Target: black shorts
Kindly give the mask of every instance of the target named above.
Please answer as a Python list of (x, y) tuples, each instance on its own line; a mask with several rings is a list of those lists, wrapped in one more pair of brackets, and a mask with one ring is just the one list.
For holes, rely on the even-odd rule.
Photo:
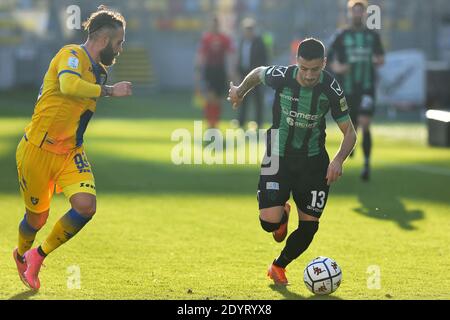
[(278, 173), (274, 175), (260, 175), (257, 197), (259, 204), (259, 210), (279, 206), (284, 206), (290, 197), (291, 191), (295, 203), (298, 209), (307, 214), (315, 217), (320, 218), (326, 205), (329, 192), (329, 188), (326, 178), (329, 162), (329, 156), (325, 150), (320, 155), (308, 158), (304, 157), (300, 158), (280, 158), (280, 163)]
[(359, 115), (364, 115), (372, 117), (375, 112), (375, 99), (373, 94), (368, 94), (366, 95), (372, 99), (372, 104), (363, 103), (363, 98), (366, 94), (358, 93), (354, 93), (356, 94), (346, 95), (347, 102), (350, 109), (350, 117), (355, 125)]
[(218, 66), (206, 66), (204, 72), (204, 79), (208, 90), (213, 92), (219, 97), (224, 97), (227, 92), (227, 78), (226, 73), (225, 66), (220, 65)]

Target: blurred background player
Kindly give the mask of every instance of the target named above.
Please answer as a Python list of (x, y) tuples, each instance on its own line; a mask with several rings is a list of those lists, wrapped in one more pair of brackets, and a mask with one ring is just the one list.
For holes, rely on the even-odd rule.
[[(13, 253), (20, 277), (24, 284), (35, 290), (41, 288), (38, 276), (44, 258), (79, 232), (90, 220), (96, 212), (96, 193), (94, 177), (83, 146), (83, 135), (96, 108), (97, 98), (105, 96), (121, 97), (131, 95), (131, 82), (120, 82), (112, 86), (105, 85), (107, 78), (106, 67), (113, 65), (116, 57), (123, 51), (126, 23), (122, 15), (101, 5), (97, 12), (93, 13), (84, 25), (88, 33), (88, 40), (82, 45), (68, 45), (62, 48), (52, 60), (44, 79), (31, 121), (25, 129), (25, 133), (17, 148), (16, 159), (21, 193), (25, 203), (26, 213), (19, 226), (19, 237), (18, 246)], [(37, 233), (45, 224), (49, 214), (50, 204), (55, 188), (58, 192), (63, 191), (70, 202), (71, 208), (56, 224), (50, 234), (38, 248), (31, 249)]]
[(350, 26), (338, 32), (332, 43), (328, 57), (331, 69), (337, 76), (344, 89), (350, 109), (350, 113), (352, 121), (356, 129), (360, 127), (363, 133), (362, 143), (364, 155), (364, 167), (361, 173), (361, 180), (368, 181), (370, 177), (370, 160), (372, 145), (372, 139), (370, 129), (371, 121), (375, 111), (375, 102), (376, 68), (384, 64), (384, 50), (379, 35), (376, 31), (370, 30), (366, 27), (367, 9), (368, 3), (364, 0), (350, 0), (348, 3), (348, 12), (351, 22)]
[[(353, 149), (356, 142), (356, 134), (348, 113), (348, 108), (344, 94), (338, 82), (327, 72), (322, 70), (326, 67), (325, 46), (317, 39), (306, 39), (298, 45), (297, 65), (283, 66), (260, 67), (253, 70), (237, 88), (230, 82), (229, 99), (235, 109), (241, 103), (247, 93), (261, 83), (269, 86), (276, 91), (273, 107), (273, 124), (269, 131), (278, 130), (278, 142), (275, 146), (268, 144), (268, 153), (279, 156), (279, 168), (276, 174), (270, 175), (261, 173), (257, 192), (259, 205), (261, 226), (266, 231), (272, 233), (275, 240), (280, 243), (286, 239), (290, 209), (288, 202), (291, 193), (296, 204), (299, 217), (299, 227), (290, 234), (280, 255), (269, 268), (268, 275), (277, 285), (288, 285), (285, 273), (286, 266), (301, 255), (310, 245), (319, 227), (319, 220), (325, 208), (331, 183), (337, 181), (342, 174), (343, 163)], [(329, 111), (341, 130), (343, 137), (339, 150), (331, 162), (325, 147), (325, 116)]]
[(203, 34), (197, 54), (196, 69), (196, 91), (201, 91), (200, 87), (202, 82), (206, 87), (206, 105), (204, 108), (204, 115), (209, 128), (215, 128), (220, 120), (221, 110), (221, 100), (225, 97), (227, 90), (227, 79), (231, 77), (228, 71), (229, 55), (234, 52), (231, 40), (229, 37), (220, 31), (220, 24), (217, 16), (212, 16), (210, 31)]
[[(243, 32), (243, 36), (239, 44), (238, 53), (238, 66), (239, 76), (243, 79), (251, 71), (257, 67), (267, 65), (268, 63), (268, 56), (266, 46), (263, 41), (262, 37), (256, 34), (256, 21), (251, 18), (245, 18), (241, 24)], [(239, 111), (239, 124), (242, 128), (245, 125), (250, 99), (253, 100), (255, 108), (256, 116), (255, 120), (258, 127), (261, 128), (263, 124), (264, 98), (263, 88), (258, 86), (252, 92), (247, 95), (243, 101)]]

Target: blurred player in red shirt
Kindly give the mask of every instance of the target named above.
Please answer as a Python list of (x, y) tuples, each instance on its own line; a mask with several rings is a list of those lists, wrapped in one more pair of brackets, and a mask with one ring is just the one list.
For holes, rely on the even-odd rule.
[(213, 16), (211, 23), (211, 31), (203, 33), (198, 52), (196, 66), (196, 90), (200, 92), (200, 83), (204, 84), (206, 92), (206, 105), (204, 109), (205, 117), (208, 123), (209, 128), (215, 128), (220, 120), (221, 108), (221, 100), (228, 92), (227, 61), (229, 54), (234, 52), (233, 46), (230, 38), (226, 35), (220, 32), (219, 20), (217, 16)]

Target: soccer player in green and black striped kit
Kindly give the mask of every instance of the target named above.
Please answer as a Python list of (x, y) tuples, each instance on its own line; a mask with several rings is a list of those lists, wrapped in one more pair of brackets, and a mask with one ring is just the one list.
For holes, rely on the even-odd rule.
[(365, 161), (361, 176), (362, 181), (368, 181), (370, 176), (370, 158), (372, 146), (372, 139), (370, 129), (370, 125), (375, 109), (375, 93), (376, 67), (384, 64), (384, 51), (379, 35), (374, 31), (367, 28), (365, 24), (366, 19), (367, 1), (363, 0), (349, 0), (348, 5), (349, 14), (352, 22), (351, 26), (338, 32), (335, 37), (331, 45), (329, 52), (328, 59), (331, 69), (336, 75), (342, 85), (345, 92), (350, 109), (350, 114), (355, 128), (361, 127), (363, 134), (362, 143)]
[[(353, 149), (356, 142), (356, 133), (350, 119), (346, 99), (343, 91), (338, 82), (327, 72), (323, 70), (326, 64), (325, 49), (323, 43), (315, 39), (306, 39), (299, 45), (297, 65), (283, 66), (259, 67), (250, 72), (239, 86), (235, 86), (231, 82), (228, 99), (236, 109), (247, 93), (262, 82), (276, 91), (273, 107), (273, 124), (268, 133), (277, 132), (278, 139), (273, 143), (268, 145), (267, 152), (273, 160), (275, 155), (279, 161), (278, 170), (268, 174), (263, 163), (258, 188), (258, 197), (261, 225), (264, 230), (272, 233), (275, 240), (280, 243), (286, 238), (290, 207), (288, 201), (291, 193), (296, 204), (299, 217), (299, 227), (290, 234), (280, 255), (269, 267), (268, 274), (276, 284), (287, 285), (288, 281), (285, 275), (286, 266), (301, 255), (309, 246), (319, 226), (319, 221), (326, 204), (331, 183), (335, 182), (342, 174), (343, 163)], [(339, 150), (330, 163), (325, 146), (326, 115), (329, 111), (342, 132), (344, 137)]]

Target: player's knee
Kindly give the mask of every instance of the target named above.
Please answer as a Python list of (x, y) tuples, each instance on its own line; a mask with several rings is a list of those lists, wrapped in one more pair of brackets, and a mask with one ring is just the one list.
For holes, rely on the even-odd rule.
[(274, 223), (268, 222), (260, 218), (260, 222), (263, 229), (264, 230), (267, 232), (273, 232), (279, 229), (280, 225), (280, 223)]
[(49, 210), (39, 213), (35, 213), (28, 210), (27, 209), (26, 216), (26, 220), (29, 226), (33, 228), (33, 229), (37, 231), (41, 229), (46, 223), (49, 215)]
[(75, 200), (76, 201), (72, 201), (71, 200), (73, 209), (81, 215), (88, 218), (93, 217), (96, 212), (96, 198), (93, 196), (87, 196), (85, 197), (80, 197)]

